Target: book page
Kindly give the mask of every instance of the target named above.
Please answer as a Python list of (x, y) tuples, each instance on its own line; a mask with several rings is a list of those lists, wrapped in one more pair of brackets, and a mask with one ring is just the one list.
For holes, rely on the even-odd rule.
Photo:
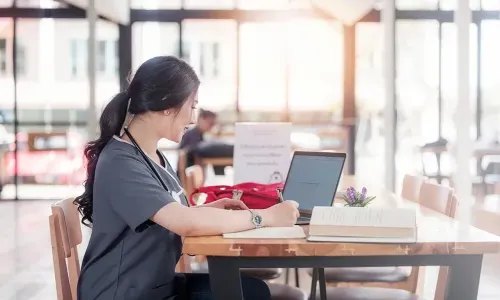
[(223, 234), (223, 238), (240, 239), (298, 239), (305, 238), (306, 236), (302, 228), (302, 227), (296, 225), (292, 227), (268, 227), (233, 233), (229, 233)]
[(417, 241), (416, 236), (410, 237), (399, 237), (391, 238), (369, 237), (341, 237), (335, 236), (337, 237), (323, 236), (309, 236), (307, 240), (313, 242), (322, 242), (345, 243), (372, 243), (376, 244), (380, 243), (389, 244), (397, 244), (404, 243), (402, 244), (416, 243)]
[(312, 226), (357, 226), (361, 227), (414, 228), (416, 225), (416, 213), (414, 209), (406, 208), (390, 208), (376, 207), (372, 208), (360, 207), (314, 207), (310, 224)]

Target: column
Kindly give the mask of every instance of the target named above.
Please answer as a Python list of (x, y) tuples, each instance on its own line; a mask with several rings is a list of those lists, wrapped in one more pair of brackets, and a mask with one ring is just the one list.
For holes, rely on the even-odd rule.
[(89, 104), (87, 124), (88, 134), (88, 139), (91, 140), (95, 139), (97, 132), (97, 128), (96, 95), (96, 28), (97, 16), (95, 8), (95, 0), (88, 0), (87, 15), (88, 23), (89, 27), (88, 44), (88, 71), (89, 93)]
[(395, 73), (395, 0), (385, 0), (383, 6), (381, 13), (381, 18), (384, 34), (384, 81), (385, 99), (386, 101), (384, 114), (385, 120), (384, 128), (385, 134), (385, 188), (391, 191), (395, 191), (395, 176), (396, 170), (395, 166), (396, 142), (396, 120)]
[(456, 132), (456, 143), (453, 148), (456, 165), (456, 170), (454, 178), (454, 186), (457, 198), (460, 203), (458, 211), (459, 217), (465, 226), (470, 222), (470, 210), (472, 203), (472, 180), (470, 170), (470, 162), (472, 155), (474, 141), (471, 137), (470, 133), (472, 112), (470, 104), (470, 67), (470, 25), (472, 16), (469, 4), (469, 0), (457, 0), (457, 7), (454, 16), (454, 21), (456, 25), (457, 31), (457, 104), (454, 117)]

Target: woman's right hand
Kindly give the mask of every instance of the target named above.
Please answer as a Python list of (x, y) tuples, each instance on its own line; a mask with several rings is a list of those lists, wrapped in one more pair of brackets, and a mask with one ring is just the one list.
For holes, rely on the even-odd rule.
[(263, 218), (264, 226), (273, 227), (289, 227), (295, 225), (297, 220), (300, 215), (298, 208), (298, 204), (296, 201), (288, 200), (263, 210)]

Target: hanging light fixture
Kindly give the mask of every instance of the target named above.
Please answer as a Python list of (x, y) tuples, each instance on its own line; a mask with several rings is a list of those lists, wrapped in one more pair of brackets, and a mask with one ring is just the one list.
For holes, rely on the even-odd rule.
[(380, 2), (377, 0), (312, 0), (313, 5), (329, 14), (340, 21), (344, 24), (349, 26), (353, 25), (357, 22), (372, 10), (377, 2)]

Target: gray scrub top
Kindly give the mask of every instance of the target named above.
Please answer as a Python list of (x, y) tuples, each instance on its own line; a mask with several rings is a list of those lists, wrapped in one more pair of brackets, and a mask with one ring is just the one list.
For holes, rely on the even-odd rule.
[(165, 157), (162, 156), (166, 169), (152, 162), (170, 191), (165, 190), (144, 159), (133, 145), (115, 137), (108, 143), (100, 154), (95, 172), (93, 192), (93, 221), (91, 237), (82, 262), (82, 269), (78, 284), (78, 300), (85, 300), (133, 300), (146, 299), (150, 300), (165, 299), (173, 295), (175, 268), (182, 250), (181, 237), (149, 220), (157, 211), (166, 205), (177, 200), (187, 206), (186, 198), (175, 174)]

